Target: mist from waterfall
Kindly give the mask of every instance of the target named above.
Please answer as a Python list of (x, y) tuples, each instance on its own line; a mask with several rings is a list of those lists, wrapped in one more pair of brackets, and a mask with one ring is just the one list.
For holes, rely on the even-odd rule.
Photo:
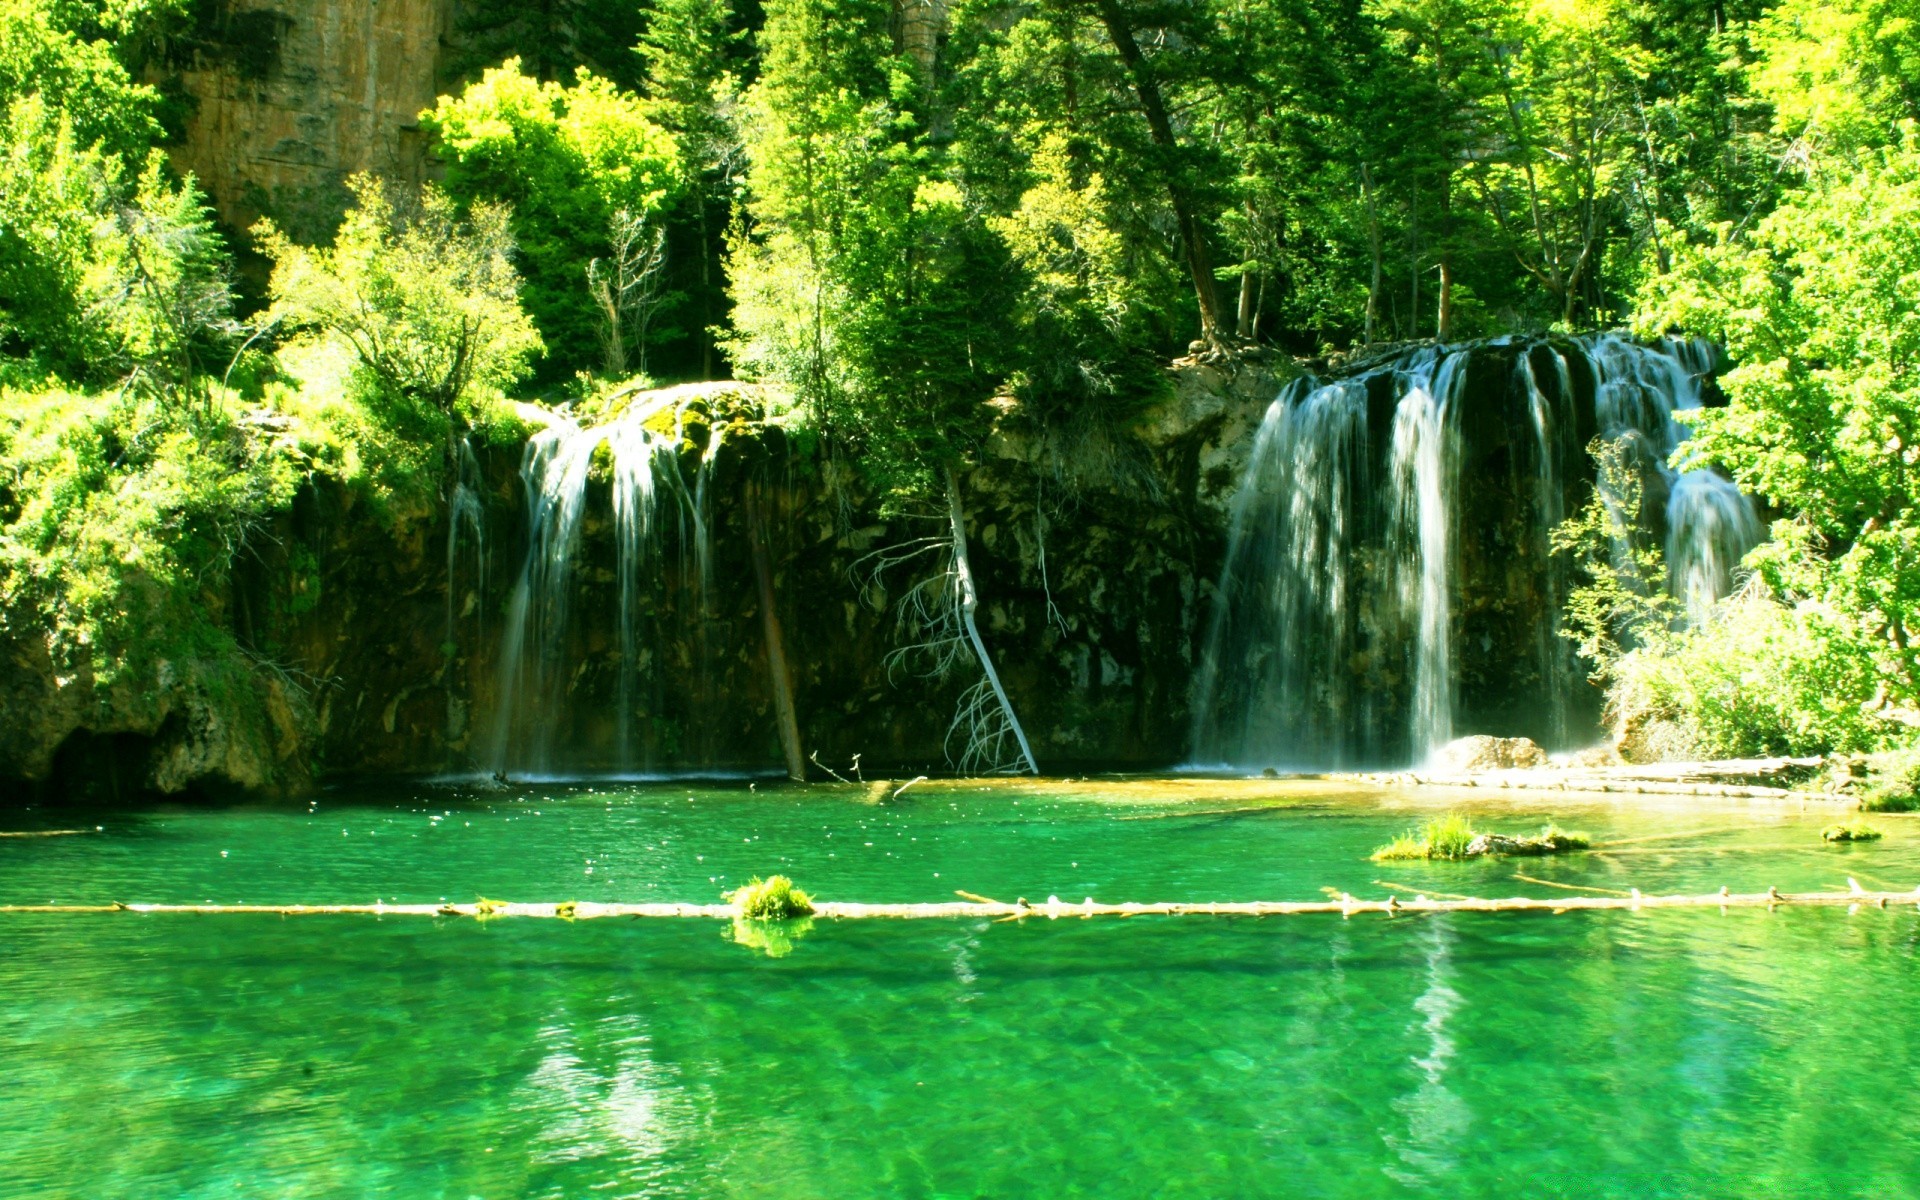
[[(1668, 462), (1687, 439), (1683, 413), (1700, 406), (1713, 348), (1681, 340), (1647, 347), (1615, 334), (1564, 342), (1506, 339), (1472, 346), (1419, 348), (1369, 366), (1342, 380), (1295, 380), (1269, 407), (1232, 509), (1228, 551), (1196, 680), (1193, 735), (1195, 764), (1305, 768), (1419, 763), (1458, 732), (1525, 733), (1562, 750), (1584, 739), (1572, 710), (1584, 677), (1559, 626), (1571, 581), (1551, 550), (1551, 531), (1567, 517), (1590, 470), (1586, 443), (1595, 435), (1636, 445), (1642, 470), (1661, 490), (1671, 585), (1696, 622), (1733, 587), (1737, 563), (1763, 536), (1754, 508), (1731, 482), (1707, 469), (1675, 470)], [(1471, 528), (1474, 565), (1526, 601), (1504, 600), (1502, 664), (1529, 689), (1520, 728), (1459, 729), (1463, 622), (1496, 619), (1462, 610), (1463, 538)], [(1496, 652), (1484, 631), (1474, 649), (1482, 663)], [(1488, 503), (1503, 497), (1517, 508), (1488, 515)]]
[[(702, 459), (692, 488), (681, 477), (678, 456), (687, 418), (687, 404), (664, 397), (648, 403), (636, 403), (605, 423), (584, 426), (566, 414), (533, 409), (546, 424), (526, 444), (519, 473), (527, 500), (528, 549), (511, 597), (499, 655), (494, 720), (486, 766), (496, 774), (515, 778), (547, 775), (576, 766), (580, 756), (555, 743), (583, 666), (570, 641), (577, 557), (596, 457), (604, 447), (616, 557), (618, 657), (612, 770), (628, 774), (645, 767), (635, 746), (636, 718), (647, 701), (642, 689), (658, 682), (663, 658), (647, 630), (649, 584), (662, 573), (664, 562), (660, 498), (664, 489), (680, 512), (680, 545), (693, 544), (701, 608), (705, 608), (711, 573), (710, 515), (705, 508), (711, 453)], [(718, 449), (717, 433), (708, 448)]]

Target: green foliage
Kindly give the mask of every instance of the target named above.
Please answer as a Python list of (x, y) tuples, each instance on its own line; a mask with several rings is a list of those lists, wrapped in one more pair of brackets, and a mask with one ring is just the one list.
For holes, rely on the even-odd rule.
[(588, 262), (611, 253), (617, 214), (643, 216), (660, 212), (683, 184), (684, 169), (674, 137), (650, 119), (640, 98), (582, 69), (571, 87), (538, 80), (522, 72), (519, 59), (510, 59), (456, 96), (444, 96), (421, 120), (437, 137), (437, 151), (447, 164), (445, 188), (478, 216), (495, 205), (507, 206), (526, 277), (525, 302), (550, 352), (548, 378), (563, 378), (597, 361), (596, 308), (586, 280)]
[(1609, 717), (1630, 741), (1666, 743), (1658, 757), (1719, 758), (1767, 755), (1808, 755), (1872, 749), (1896, 729), (1897, 708), (1910, 706), (1910, 692), (1887, 672), (1897, 661), (1896, 649), (1874, 635), (1847, 592), (1833, 587), (1832, 568), (1819, 554), (1809, 529), (1794, 522), (1775, 522), (1774, 540), (1749, 556), (1750, 581), (1694, 628), (1643, 629), (1641, 642), (1607, 663)]
[(1755, 89), (1773, 105), (1779, 132), (1839, 149), (1885, 144), (1895, 134), (1899, 122), (1920, 119), (1920, 27), (1910, 6), (1897, 0), (1782, 0), (1755, 23), (1753, 41), (1759, 56), (1752, 73)]
[(75, 143), (108, 156), (141, 156), (162, 131), (155, 115), (159, 95), (149, 86), (136, 82), (106, 35), (139, 27), (146, 5), (47, 4), (39, 0), (0, 0), (0, 113), (34, 96), (47, 110), (62, 114), (72, 123)]
[(1871, 781), (1862, 794), (1860, 806), (1864, 812), (1905, 812), (1920, 811), (1920, 751), (1910, 748), (1888, 752), (1879, 756), (1871, 765)]
[(924, 96), (912, 58), (872, 51), (885, 43), (889, 7), (871, 0), (779, 0), (767, 7), (762, 77), (747, 96), (746, 141), (754, 162), (748, 178), (750, 225), (738, 225), (729, 248), (735, 325), (727, 350), (744, 375), (787, 383), (885, 489), (922, 492), (984, 432), (983, 402), (1003, 375), (1006, 251), (981, 224), (965, 192), (946, 175), (917, 110)]
[(1630, 650), (1671, 630), (1679, 618), (1679, 605), (1669, 593), (1664, 556), (1648, 534), (1644, 448), (1637, 440), (1596, 439), (1588, 448), (1595, 464), (1596, 487), (1582, 511), (1551, 532), (1553, 551), (1570, 559), (1576, 583), (1567, 600), (1562, 634), (1576, 642), (1580, 656), (1589, 664), (1596, 683), (1608, 684), (1619, 661)]
[(782, 920), (807, 916), (814, 912), (814, 906), (808, 894), (797, 888), (787, 876), (777, 874), (763, 880), (756, 875), (745, 885), (726, 894), (726, 898), (738, 911), (740, 917), (747, 920)]
[(1876, 827), (1866, 823), (1857, 821), (1848, 821), (1829, 825), (1822, 830), (1822, 840), (1828, 843), (1864, 842), (1878, 840), (1884, 837), (1884, 832)]
[(487, 400), (522, 377), (542, 343), (519, 302), (519, 278), (511, 260), (514, 246), (503, 207), (478, 204), (461, 220), (450, 197), (430, 186), (410, 205), (364, 174), (350, 182), (356, 202), (329, 248), (307, 248), (294, 243), (265, 221), (254, 234), (273, 261), (271, 318), (289, 330), (337, 340), (353, 352), (357, 393), (393, 428), (441, 439), (454, 422), (471, 422)]
[(17, 101), (0, 120), (0, 349), (29, 357), (73, 377), (97, 381), (131, 375), (178, 392), (225, 357), (222, 352), (233, 337), (227, 255), (192, 181), (174, 183), (157, 151), (130, 166), (122, 159), (77, 143), (72, 121), (36, 96)]
[(57, 670), (85, 669), (104, 684), (125, 668), (149, 670), (160, 656), (211, 652), (230, 643), (218, 622), (228, 572), (303, 479), (303, 454), (269, 415), (223, 389), (212, 389), (207, 405), (188, 413), (138, 392), (84, 393), (49, 386), (40, 389), (0, 388), (0, 523), (0, 633), (47, 644)]
[(1744, 487), (1795, 518), (1775, 526), (1776, 543), (1750, 560), (1757, 585), (1727, 605), (1718, 622), (1623, 660), (1617, 708), (1660, 715), (1691, 731), (1700, 753), (1816, 752), (1872, 749), (1897, 734), (1920, 693), (1920, 501), (1914, 468), (1920, 461), (1920, 322), (1914, 280), (1920, 277), (1920, 150), (1898, 104), (1909, 26), (1886, 6), (1852, 3), (1826, 7), (1786, 4), (1759, 26), (1759, 85), (1783, 105), (1780, 119), (1802, 131), (1826, 121), (1831, 153), (1812, 158), (1803, 186), (1788, 190), (1775, 210), (1744, 230), (1722, 225), (1717, 240), (1676, 250), (1670, 273), (1649, 280), (1639, 320), (1643, 328), (1683, 327), (1719, 340), (1737, 365), (1719, 380), (1729, 404), (1699, 413), (1688, 455), (1718, 462)]

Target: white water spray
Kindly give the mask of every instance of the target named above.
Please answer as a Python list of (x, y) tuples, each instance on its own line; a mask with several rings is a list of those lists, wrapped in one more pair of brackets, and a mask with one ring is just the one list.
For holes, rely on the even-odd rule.
[[(614, 769), (629, 772), (637, 766), (633, 743), (638, 686), (659, 664), (660, 655), (643, 635), (644, 595), (660, 564), (659, 484), (664, 481), (686, 507), (694, 507), (679, 474), (677, 452), (685, 425), (686, 401), (664, 396), (652, 402), (633, 404), (610, 422), (584, 427), (564, 414), (528, 410), (546, 425), (527, 442), (520, 472), (528, 503), (528, 552), (510, 604), (501, 654), (489, 767), (499, 775), (549, 774), (557, 767), (554, 736), (568, 708), (579, 665), (568, 644), (570, 603), (575, 582), (574, 561), (596, 455), (604, 446), (608, 462), (618, 590), (619, 655)], [(651, 427), (672, 412), (671, 433)]]

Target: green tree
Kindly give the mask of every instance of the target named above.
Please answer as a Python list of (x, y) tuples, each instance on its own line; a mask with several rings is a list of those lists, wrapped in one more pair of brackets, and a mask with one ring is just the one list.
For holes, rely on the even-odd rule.
[(537, 80), (523, 72), (518, 59), (510, 59), (456, 96), (445, 96), (421, 120), (438, 138), (438, 152), (447, 163), (446, 191), (465, 206), (487, 202), (507, 205), (526, 278), (525, 302), (541, 332), (548, 354), (544, 377), (559, 378), (600, 363), (599, 310), (586, 277), (589, 263), (612, 253), (618, 213), (647, 217), (662, 212), (682, 183), (683, 170), (673, 137), (647, 117), (642, 99), (582, 70), (571, 87)]
[(511, 260), (514, 245), (506, 210), (497, 204), (475, 203), (463, 218), (451, 198), (431, 185), (414, 204), (405, 203), (374, 179), (361, 174), (349, 182), (355, 199), (331, 247), (307, 248), (292, 242), (268, 221), (255, 228), (255, 236), (273, 262), (270, 319), (292, 332), (307, 330), (338, 339), (352, 350), (367, 394), (395, 426), (446, 435), (472, 419), (480, 402), (521, 380), (541, 346), (539, 334), (519, 302), (520, 278)]

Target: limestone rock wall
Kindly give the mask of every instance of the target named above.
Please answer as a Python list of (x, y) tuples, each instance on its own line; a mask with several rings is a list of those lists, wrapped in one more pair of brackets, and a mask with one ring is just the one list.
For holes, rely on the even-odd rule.
[(401, 183), (417, 184), (425, 172), (427, 141), (417, 115), (434, 103), (443, 44), (454, 20), (455, 0), (204, 0), (192, 35), (178, 39), (152, 68), (188, 99), (184, 130), (170, 151), (178, 168), (197, 175), (224, 223), (241, 230), (267, 214), (299, 238), (324, 237), (345, 206), (344, 180), (357, 171), (370, 170)]

